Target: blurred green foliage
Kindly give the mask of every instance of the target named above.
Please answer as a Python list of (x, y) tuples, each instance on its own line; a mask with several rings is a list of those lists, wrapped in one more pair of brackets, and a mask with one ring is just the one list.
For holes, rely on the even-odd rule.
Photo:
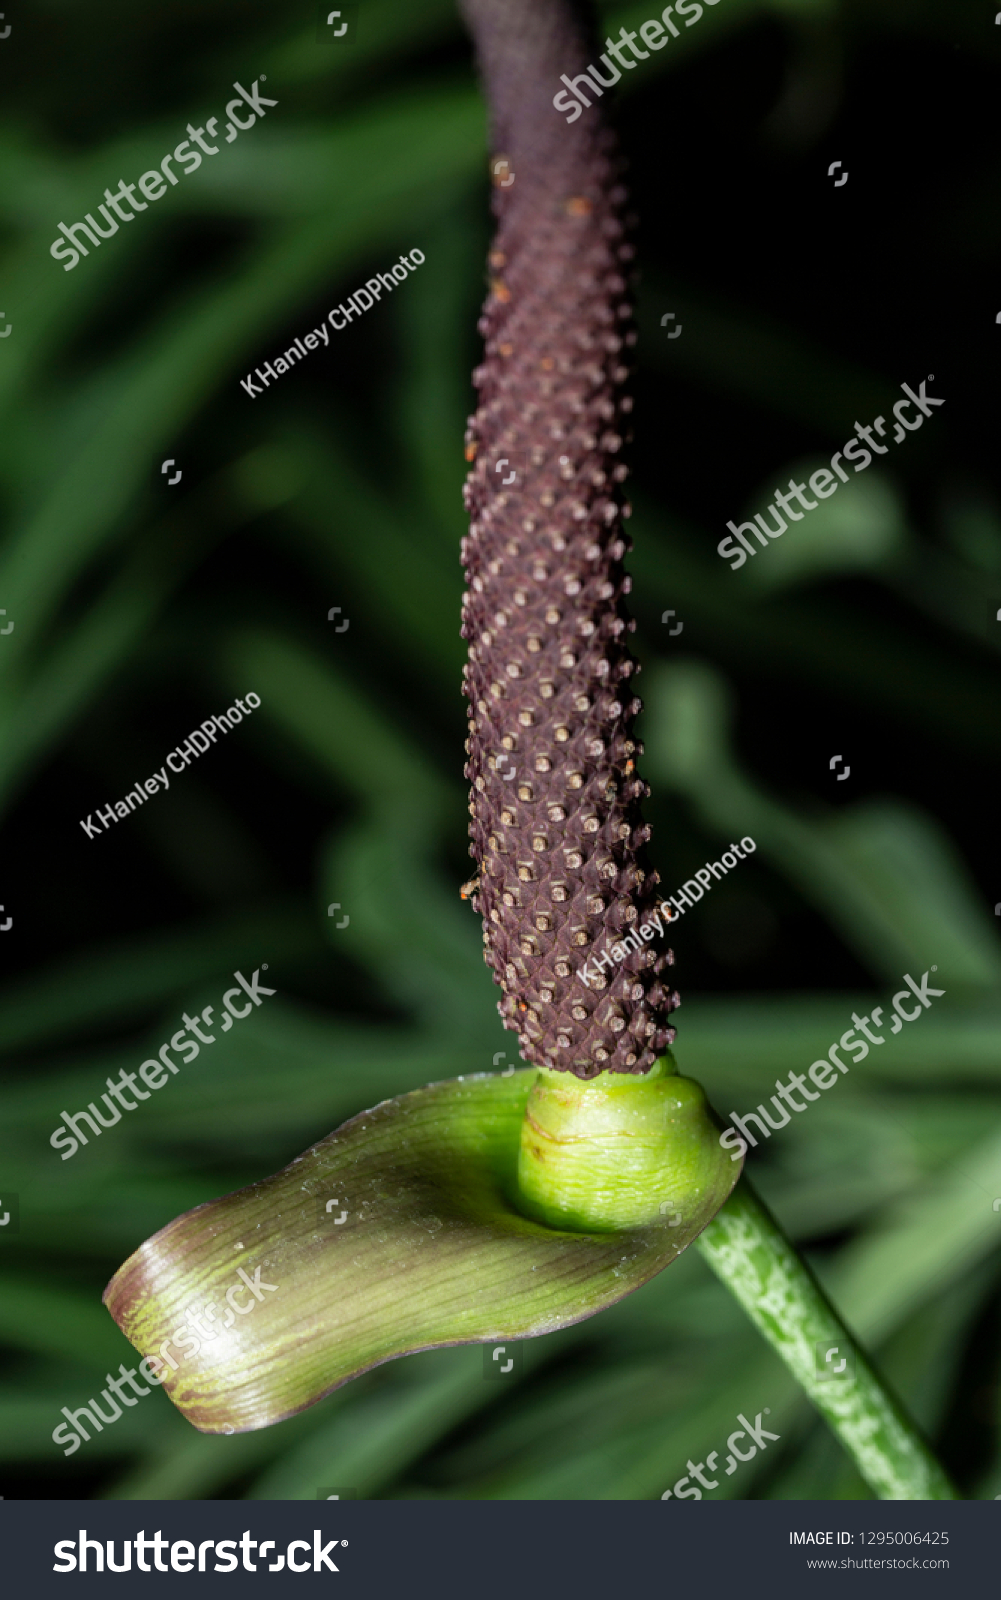
[[(866, 1497), (845, 1457), (695, 1252), (603, 1316), (529, 1345), (517, 1385), (484, 1383), (479, 1348), (433, 1351), (385, 1366), (280, 1427), (230, 1439), (198, 1436), (158, 1393), (65, 1461), (50, 1432), (133, 1353), (99, 1303), (104, 1281), (141, 1240), (186, 1208), (273, 1171), (354, 1111), (407, 1088), (514, 1059), (467, 905), (458, 620), (463, 432), (487, 237), (485, 114), (452, 4), (365, 0), (350, 51), (318, 37), (314, 8), (70, 5), (22, 5), (0, 60), (7, 108), (0, 140), (0, 300), (13, 335), (0, 343), (0, 601), (16, 628), (0, 641), (0, 787), (6, 801), (0, 1035), (8, 1053), (0, 1122), (0, 1186), (20, 1195), (21, 1232), (0, 1240), (0, 1452), (7, 1495), (310, 1498), (335, 1483), (368, 1497), (651, 1498), (765, 1404), (782, 1440), (717, 1492), (794, 1499)], [(946, 997), (756, 1155), (755, 1179), (970, 1497), (1001, 1494), (998, 1380), (1001, 1012), (996, 833), (1001, 546), (993, 440), (984, 414), (994, 314), (996, 136), (979, 140), (975, 106), (996, 92), (1000, 48), (979, 7), (727, 0), (630, 81), (621, 116), (641, 225), (634, 585), (656, 860), (667, 892), (746, 833), (759, 850), (678, 925), (679, 1062), (723, 1111), (748, 1109), (896, 986), (936, 962)], [(930, 369), (951, 402), (908, 448), (738, 575), (714, 554), (726, 523)], [(267, 964), (280, 995), (118, 1126), (64, 1164), (47, 1143), (61, 1109), (77, 1110), (214, 996), (231, 970)], [(68, 275), (47, 255), (58, 220), (77, 221), (107, 186), (156, 164), (184, 127), (266, 70), (278, 109)], [(252, 402), (237, 382), (414, 244), (428, 263), (377, 309)], [(262, 710), (112, 834), (86, 841), (77, 822), (159, 767), (190, 729), (252, 688)], [(914, 147), (901, 174), (892, 130), (909, 110)], [(835, 205), (824, 174), (836, 156), (852, 173)], [(650, 8), (602, 11), (614, 33)], [(669, 345), (659, 329), (667, 305), (685, 326)], [(836, 788), (827, 761), (837, 750), (854, 769)], [(674, 642), (658, 619), (669, 605), (685, 623)], [(176, 491), (159, 473), (168, 456), (184, 470)], [(341, 635), (325, 623), (333, 603), (351, 620)], [(917, 207), (924, 260), (908, 258)], [(915, 131), (934, 87), (935, 121)]]

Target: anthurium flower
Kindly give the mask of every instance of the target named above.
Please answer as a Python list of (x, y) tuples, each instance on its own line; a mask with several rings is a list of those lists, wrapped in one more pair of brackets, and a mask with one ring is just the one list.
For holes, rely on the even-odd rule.
[[(484, 318), (485, 358), (474, 376), (481, 402), (468, 432), (470, 534), (464, 544), (471, 839), (479, 874), (471, 903), (483, 914), (485, 956), (505, 994), (499, 1010), (535, 1071), (434, 1085), (362, 1113), (272, 1178), (182, 1216), (141, 1247), (113, 1278), (104, 1299), (120, 1326), (157, 1368), (171, 1400), (203, 1431), (232, 1431), (276, 1422), (380, 1361), (434, 1345), (524, 1337), (566, 1326), (612, 1303), (670, 1263), (722, 1206), (740, 1171), (722, 1152), (699, 1085), (678, 1076), (667, 1051), (678, 997), (665, 981), (673, 953), (638, 940), (608, 977), (577, 978), (588, 957), (655, 916), (657, 874), (646, 865), (637, 743), (628, 632), (623, 450), (631, 402), (623, 389), (633, 335), (626, 277), (630, 258), (614, 140), (598, 118), (568, 132), (537, 88), (587, 52), (563, 5), (542, 7), (518, 50), (535, 50), (531, 78), (519, 73), (502, 6), (470, 6), (497, 123), (494, 200), (499, 220)], [(494, 468), (503, 455), (514, 475), (509, 485)]]
[(471, 851), (477, 866), (471, 901), (482, 916), (485, 956), (504, 995), (498, 1007), (530, 1070), (436, 1084), (366, 1110), (270, 1178), (186, 1213), (141, 1246), (112, 1279), (104, 1298), (116, 1321), (156, 1370), (175, 1405), (203, 1432), (237, 1432), (284, 1419), (375, 1364), (431, 1346), (534, 1337), (588, 1317), (648, 1281), (694, 1240), (841, 1436), (876, 1492), (891, 1498), (950, 1497), (948, 1481), (859, 1352), (852, 1393), (814, 1377), (815, 1342), (852, 1342), (805, 1268), (746, 1186), (726, 1205), (741, 1168), (723, 1148), (701, 1089), (673, 1066), (671, 953), (645, 934), (611, 964), (600, 953), (655, 921), (657, 873), (648, 867), (634, 695), (622, 489), (631, 400), (625, 391), (633, 332), (627, 277), (632, 256), (616, 145), (596, 106), (569, 126), (552, 106), (553, 85), (584, 70), (590, 55), (569, 0), (463, 0), (477, 43), (493, 115), (493, 202), (499, 225), (490, 253), (478, 406), (467, 431), (469, 534), (464, 542)]

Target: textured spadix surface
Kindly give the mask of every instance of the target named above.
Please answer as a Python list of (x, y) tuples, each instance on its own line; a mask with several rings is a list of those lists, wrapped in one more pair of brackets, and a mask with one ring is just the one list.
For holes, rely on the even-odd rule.
[[(139, 1248), (112, 1278), (103, 1299), (122, 1330), (144, 1356), (155, 1356), (193, 1314), (213, 1336), (185, 1354), (176, 1342), (168, 1350), (178, 1368), (163, 1368), (166, 1389), (176, 1406), (202, 1432), (236, 1432), (267, 1426), (303, 1408), (366, 1369), (402, 1354), (434, 1346), (538, 1335), (581, 1320), (622, 1298), (669, 1264), (712, 1218), (735, 1180), (735, 1167), (684, 1216), (620, 1232), (572, 1233), (549, 1228), (522, 1215), (512, 1201), (524, 1111), (536, 1074), (531, 1069), (508, 1077), (485, 1075), (445, 1082), (385, 1102), (343, 1125), (271, 1178), (197, 1208), (175, 1220)], [(261, 1286), (257, 1300), (239, 1274)]]
[(568, 127), (551, 102), (561, 75), (581, 71), (590, 56), (572, 7), (524, 0), (465, 0), (491, 105), (495, 162), (494, 208), (498, 225), (489, 258), (489, 292), (480, 322), (485, 357), (472, 376), (480, 395), (467, 435), (469, 533), (462, 546), (468, 586), (463, 602), (463, 636), (469, 641), (464, 690), (469, 700), (470, 849), (479, 870), (473, 905), (483, 915), (485, 957), (505, 995), (498, 1008), (528, 1062), (581, 1077), (646, 1073), (675, 1037), (668, 1020), (679, 1001), (669, 982), (670, 951), (642, 945), (585, 985), (578, 969), (645, 923), (655, 908), (657, 875), (643, 856), (650, 833), (639, 806), (648, 789), (635, 767), (642, 750), (632, 731), (641, 703), (632, 688), (636, 666), (625, 644), (630, 629), (622, 491), (632, 398), (622, 391), (635, 338), (627, 279), (635, 249), (626, 236), (621, 161), (597, 106)]

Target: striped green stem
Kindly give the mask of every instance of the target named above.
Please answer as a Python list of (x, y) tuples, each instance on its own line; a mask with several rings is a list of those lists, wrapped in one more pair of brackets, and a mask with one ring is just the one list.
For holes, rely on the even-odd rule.
[[(958, 1498), (944, 1471), (895, 1399), (891, 1396), (794, 1249), (744, 1178), (696, 1242), (704, 1258), (739, 1302), (829, 1424), (878, 1498), (889, 1500), (946, 1500)], [(855, 1376), (829, 1377), (818, 1371), (818, 1355), (836, 1346), (840, 1357), (850, 1350), (854, 1356)]]

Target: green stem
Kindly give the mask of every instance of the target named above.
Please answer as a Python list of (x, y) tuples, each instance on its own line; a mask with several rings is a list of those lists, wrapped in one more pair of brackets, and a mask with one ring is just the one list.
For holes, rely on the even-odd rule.
[[(959, 1498), (943, 1470), (897, 1402), (889, 1394), (806, 1267), (744, 1178), (696, 1242), (702, 1254), (781, 1358), (850, 1454), (863, 1478), (879, 1498), (890, 1500), (946, 1500)], [(849, 1350), (854, 1354), (855, 1377), (831, 1378), (818, 1375), (817, 1354), (836, 1345), (841, 1357)]]

